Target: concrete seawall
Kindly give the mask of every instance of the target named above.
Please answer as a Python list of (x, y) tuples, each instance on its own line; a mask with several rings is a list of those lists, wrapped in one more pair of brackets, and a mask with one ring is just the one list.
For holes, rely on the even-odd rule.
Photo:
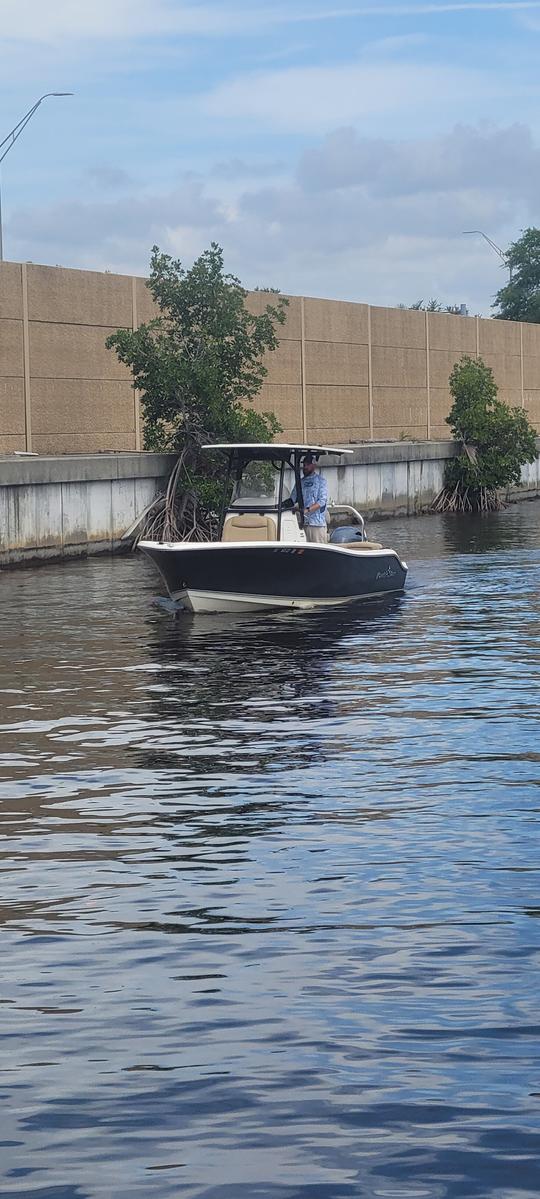
[[(108, 552), (130, 545), (122, 539), (140, 515), (162, 489), (175, 461), (175, 455), (144, 453), (123, 453), (50, 457), (12, 457), (0, 459), (0, 566), (15, 566), (30, 562)], [(373, 443), (356, 446), (347, 459), (328, 460), (323, 469), (328, 482), (330, 500), (336, 504), (351, 504), (367, 516), (413, 515), (427, 510), (443, 484), (445, 464), (456, 453), (453, 441)], [(540, 439), (536, 462), (523, 468), (521, 486), (511, 491), (510, 498), (519, 499), (540, 496)]]
[(19, 565), (26, 562), (112, 551), (119, 548), (123, 536), (139, 515), (161, 490), (175, 460), (173, 455), (145, 453), (126, 453), (42, 458), (18, 457), (0, 459), (0, 565)]
[[(418, 514), (429, 510), (434, 499), (443, 486), (446, 463), (458, 452), (452, 439), (442, 441), (374, 443), (356, 447), (351, 456), (322, 467), (328, 483), (330, 501), (336, 504), (351, 504), (368, 517), (377, 517)], [(508, 499), (533, 498), (540, 495), (540, 437), (537, 441), (538, 453), (536, 461), (523, 467), (521, 485), (508, 491)]]

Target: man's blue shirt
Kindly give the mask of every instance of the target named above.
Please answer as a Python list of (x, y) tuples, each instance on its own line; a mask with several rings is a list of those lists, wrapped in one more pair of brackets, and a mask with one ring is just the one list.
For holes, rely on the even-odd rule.
[[(324, 526), (326, 522), (326, 508), (328, 497), (328, 490), (326, 480), (319, 473), (303, 477), (301, 483), (304, 508), (318, 502), (320, 506), (316, 511), (305, 514), (305, 523), (311, 526)], [(297, 503), (296, 486), (291, 493), (292, 502)]]

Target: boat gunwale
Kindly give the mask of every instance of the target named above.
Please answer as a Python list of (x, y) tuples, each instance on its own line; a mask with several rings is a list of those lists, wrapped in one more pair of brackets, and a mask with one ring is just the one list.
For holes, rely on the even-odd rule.
[[(359, 552), (359, 548), (350, 548), (345, 544), (329, 542), (324, 543), (289, 541), (279, 541), (208, 542), (191, 542), (187, 541), (167, 542), (139, 541), (137, 548), (144, 550), (158, 550), (170, 553), (191, 550), (201, 551), (206, 550), (240, 551), (257, 549), (268, 550), (284, 549), (299, 552), (320, 552), (335, 551), (356, 556)], [(366, 556), (378, 556), (390, 554), (401, 560), (397, 551), (390, 547), (363, 549), (362, 554)], [(359, 547), (364, 543), (359, 541)]]

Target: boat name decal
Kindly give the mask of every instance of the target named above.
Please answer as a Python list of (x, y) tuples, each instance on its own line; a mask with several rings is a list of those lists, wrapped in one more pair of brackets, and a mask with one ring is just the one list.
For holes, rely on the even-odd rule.
[(391, 565), (387, 565), (389, 566), (383, 571), (377, 572), (376, 576), (376, 580), (392, 577), (396, 575), (397, 571), (393, 569)]

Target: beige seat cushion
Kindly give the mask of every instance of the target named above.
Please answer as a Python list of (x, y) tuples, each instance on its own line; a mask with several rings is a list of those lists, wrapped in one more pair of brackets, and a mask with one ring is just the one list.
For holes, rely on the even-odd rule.
[(276, 523), (272, 517), (267, 515), (254, 513), (247, 513), (227, 518), (224, 528), (221, 541), (228, 542), (253, 541), (275, 541), (277, 537)]
[(339, 548), (344, 548), (350, 550), (368, 550), (381, 549), (383, 548), (382, 543), (380, 543), (369, 541), (355, 541), (351, 542), (340, 542), (332, 543)]

